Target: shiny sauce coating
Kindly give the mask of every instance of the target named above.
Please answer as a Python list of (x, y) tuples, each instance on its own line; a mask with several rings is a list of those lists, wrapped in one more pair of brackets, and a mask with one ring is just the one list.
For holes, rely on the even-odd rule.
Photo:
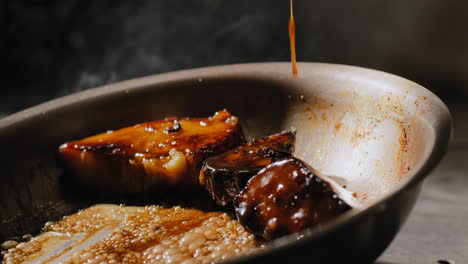
[(236, 213), (241, 224), (258, 236), (268, 240), (288, 234), (299, 232), (305, 229), (330, 220), (352, 208), (339, 198), (328, 182), (313, 174), (306, 164), (298, 159), (292, 158), (273, 163), (262, 170), (256, 175), (250, 179), (245, 189), (235, 198), (234, 202)]
[(224, 206), (231, 203), (232, 199), (244, 188), (248, 180), (266, 166), (276, 161), (291, 157), (293, 151), (295, 139), (295, 133), (291, 131), (286, 131), (264, 138), (256, 140), (220, 155), (209, 158), (204, 162), (200, 174), (200, 183), (204, 185), (213, 198), (219, 205)]
[(203, 161), (208, 157), (227, 151), (243, 143), (243, 137), (237, 117), (224, 110), (216, 113), (213, 117), (205, 118), (167, 118), (163, 120), (148, 122), (93, 136), (84, 139), (63, 144), (59, 149), (59, 156), (64, 166), (79, 182), (95, 189), (103, 189), (107, 191), (126, 192), (140, 192), (149, 190), (159, 187), (176, 186), (198, 186), (198, 174)]

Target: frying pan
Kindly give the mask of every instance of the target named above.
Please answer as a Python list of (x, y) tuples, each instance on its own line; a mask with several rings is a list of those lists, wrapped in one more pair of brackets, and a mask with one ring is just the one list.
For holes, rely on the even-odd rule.
[(145, 121), (159, 119), (169, 116), (208, 116), (224, 107), (240, 118), (244, 131), (248, 138), (260, 137), (293, 127), (297, 130), (296, 155), (309, 163), (320, 173), (332, 176), (349, 190), (355, 193), (363, 205), (363, 209), (355, 209), (322, 226), (275, 240), (267, 248), (249, 256), (228, 260), (227, 263), (248, 263), (317, 261), (321, 263), (365, 263), (374, 261), (386, 248), (398, 232), (414, 205), (424, 179), (441, 159), (446, 150), (451, 133), (451, 117), (445, 105), (434, 94), (415, 83), (387, 73), (351, 66), (316, 63), (299, 63), (299, 77), (292, 78), (289, 63), (257, 63), (213, 67), (188, 70), (140, 78), (92, 89), (54, 100), (20, 112), (0, 120), (0, 138), (2, 170), (0, 177), (0, 240), (28, 233), (36, 234), (44, 224), (99, 201), (88, 197), (86, 191), (74, 192), (74, 186), (64, 186), (67, 178), (56, 161), (56, 149), (63, 142)]

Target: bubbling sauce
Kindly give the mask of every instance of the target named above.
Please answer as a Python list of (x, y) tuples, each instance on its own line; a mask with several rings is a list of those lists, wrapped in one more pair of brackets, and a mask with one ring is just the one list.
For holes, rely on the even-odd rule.
[(60, 221), (46, 225), (43, 233), (27, 242), (21, 243), (7, 251), (4, 256), (4, 263), (125, 263), (210, 263), (246, 254), (258, 250), (259, 246), (253, 235), (249, 233), (236, 221), (223, 212), (206, 212), (195, 209), (188, 209), (177, 206), (168, 208), (157, 206), (136, 207), (111, 205), (96, 205), (72, 215), (65, 217)]

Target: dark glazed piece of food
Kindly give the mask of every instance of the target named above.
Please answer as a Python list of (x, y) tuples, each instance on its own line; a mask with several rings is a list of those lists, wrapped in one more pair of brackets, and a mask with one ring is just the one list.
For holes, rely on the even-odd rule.
[(230, 203), (235, 196), (244, 188), (250, 178), (256, 174), (264, 167), (276, 161), (291, 157), (295, 140), (295, 133), (290, 131), (286, 131), (266, 138), (254, 140), (249, 143), (230, 151), (214, 157), (208, 158), (203, 164), (200, 174), (200, 183), (204, 185), (214, 199), (219, 205), (224, 206)]
[(163, 120), (144, 123), (114, 131), (109, 132), (64, 144), (59, 148), (59, 155), (65, 166), (75, 177), (80, 182), (95, 189), (117, 192), (140, 192), (160, 186), (199, 186), (198, 177), (202, 162), (208, 157), (216, 155), (236, 147), (244, 142), (238, 118), (224, 110), (216, 113), (212, 118), (167, 118)]
[(306, 164), (295, 158), (272, 163), (250, 179), (245, 189), (235, 198), (234, 203), (237, 216), (241, 224), (258, 236), (268, 240), (288, 234), (299, 232), (307, 228), (327, 221), (352, 208), (339, 198), (329, 183), (313, 174)]

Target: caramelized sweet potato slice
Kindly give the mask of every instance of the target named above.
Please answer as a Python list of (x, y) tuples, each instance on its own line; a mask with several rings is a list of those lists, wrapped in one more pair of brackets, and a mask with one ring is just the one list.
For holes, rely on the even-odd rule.
[(200, 174), (200, 183), (204, 185), (214, 199), (219, 205), (224, 206), (230, 203), (235, 196), (244, 188), (248, 180), (266, 166), (278, 160), (289, 158), (293, 149), (295, 138), (295, 133), (290, 131), (286, 131), (266, 138), (256, 140), (232, 150), (214, 157), (208, 158), (203, 164)]
[(208, 157), (222, 153), (239, 145), (244, 142), (238, 118), (224, 110), (216, 113), (212, 118), (167, 118), (163, 120), (144, 123), (114, 131), (92, 136), (82, 140), (69, 142), (59, 147), (59, 155), (65, 166), (78, 180), (85, 185), (114, 192), (139, 192), (163, 186), (186, 185), (198, 185), (198, 175), (203, 161)]
[(337, 196), (330, 183), (313, 174), (306, 164), (295, 158), (274, 162), (262, 170), (258, 174), (251, 178), (245, 188), (234, 200), (234, 204), (237, 216), (241, 224), (258, 236), (268, 240), (288, 234), (302, 231), (306, 228), (314, 226), (329, 220), (352, 208)]

